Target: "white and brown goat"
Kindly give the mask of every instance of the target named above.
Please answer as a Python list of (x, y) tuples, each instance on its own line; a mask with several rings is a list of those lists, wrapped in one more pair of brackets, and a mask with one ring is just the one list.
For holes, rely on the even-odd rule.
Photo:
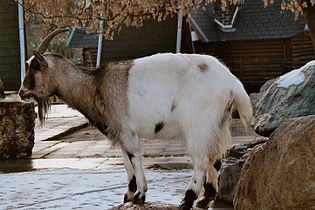
[(132, 201), (136, 203), (144, 203), (147, 184), (142, 166), (139, 138), (151, 138), (168, 139), (181, 136), (186, 141), (188, 152), (193, 162), (193, 174), (184, 198), (180, 205), (181, 209), (190, 209), (204, 186), (204, 194), (200, 196), (197, 206), (201, 208), (207, 208), (210, 201), (216, 196), (217, 183), (216, 179), (217, 171), (220, 166), (220, 160), (226, 144), (230, 141), (229, 120), (232, 109), (236, 108), (244, 125), (248, 124), (251, 120), (252, 112), (250, 101), (241, 83), (228, 69), (214, 57), (205, 55), (174, 54), (168, 53), (149, 56), (132, 60), (108, 63), (100, 69), (87, 69), (73, 65), (70, 61), (58, 55), (45, 53), (48, 45), (54, 36), (68, 30), (67, 28), (60, 28), (50, 34), (44, 39), (39, 48), (27, 62), (28, 71), (19, 93), (22, 99), (34, 98), (38, 103), (40, 121), (44, 120), (49, 105), (48, 98), (53, 95), (59, 96), (71, 107), (79, 111), (104, 134), (110, 138), (114, 144), (119, 144), (122, 150), (124, 163), (128, 176), (128, 190), (123, 201)]

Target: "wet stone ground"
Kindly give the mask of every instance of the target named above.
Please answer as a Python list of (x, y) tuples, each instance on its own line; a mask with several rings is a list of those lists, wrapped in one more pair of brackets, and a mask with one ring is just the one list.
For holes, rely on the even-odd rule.
[[(124, 169), (114, 168), (108, 170), (97, 170), (93, 171), (89, 170), (83, 170), (63, 169), (42, 171), (13, 173), (0, 174), (0, 209), (97, 209), (109, 209), (121, 203), (126, 189), (126, 174)], [(183, 195), (191, 174), (190, 170), (173, 171), (153, 170), (146, 170), (145, 173), (148, 180), (149, 188), (147, 195), (147, 200), (151, 202), (164, 202), (172, 204), (179, 204)]]

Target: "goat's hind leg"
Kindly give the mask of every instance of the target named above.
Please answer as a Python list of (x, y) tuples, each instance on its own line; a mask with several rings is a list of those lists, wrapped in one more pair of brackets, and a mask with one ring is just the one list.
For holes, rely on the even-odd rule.
[(194, 138), (187, 141), (188, 151), (192, 159), (194, 167), (193, 168), (193, 175), (190, 182), (185, 194), (185, 196), (180, 205), (180, 209), (185, 210), (190, 210), (192, 207), (199, 194), (205, 179), (207, 170), (208, 170), (209, 166), (208, 152), (207, 145), (205, 145), (205, 141), (201, 139), (196, 139)]
[[(204, 193), (202, 197), (198, 200), (196, 206), (203, 209), (207, 209), (208, 208), (211, 201), (214, 200), (215, 202), (217, 191), (218, 173), (221, 167), (221, 154), (220, 157), (210, 156), (209, 165), (210, 163), (209, 168), (207, 172), (207, 178), (205, 183), (204, 184)], [(230, 143), (231, 139), (231, 136), (229, 128), (229, 124), (227, 119), (225, 119), (225, 121), (220, 124), (222, 124), (218, 139), (219, 139), (222, 144), (221, 149), (221, 153), (223, 154), (224, 153), (224, 149), (226, 144)]]
[(207, 177), (205, 181), (203, 186), (204, 188), (203, 196), (198, 200), (196, 206), (199, 208), (204, 209), (208, 209), (209, 206), (211, 201), (214, 200), (215, 200), (217, 192), (217, 174), (221, 166), (221, 162), (220, 160), (216, 160), (216, 161), (213, 165), (213, 162), (210, 163), (210, 167), (207, 173)]
[(195, 200), (196, 200), (204, 182), (207, 168), (208, 162), (206, 161), (202, 161), (200, 162), (193, 159), (195, 158), (192, 158), (194, 163), (194, 168), (193, 175), (190, 182), (188, 187), (185, 193), (185, 196), (181, 204), (180, 205), (180, 209), (185, 210), (189, 210), (191, 209), (193, 205)]

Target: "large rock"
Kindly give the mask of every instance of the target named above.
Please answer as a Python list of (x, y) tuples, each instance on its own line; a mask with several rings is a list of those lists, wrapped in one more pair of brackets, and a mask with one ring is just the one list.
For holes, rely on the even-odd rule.
[(270, 137), (266, 144), (255, 148), (246, 161), (242, 170), (240, 179), (237, 188), (234, 203), (236, 210), (247, 210), (252, 209), (267, 210), (271, 209), (284, 210), (292, 209), (297, 210), (309, 210), (314, 209), (315, 205), (315, 115), (293, 119), (281, 125)]
[(261, 139), (252, 142), (236, 145), (235, 145), (230, 149), (228, 151), (225, 159), (223, 163), (219, 172), (218, 185), (218, 195), (217, 195), (219, 199), (228, 202), (233, 202), (237, 184), (239, 180), (240, 174), (243, 166), (248, 155), (255, 147), (264, 143), (268, 140), (264, 139)]
[(30, 103), (26, 103), (21, 101), (6, 99), (0, 99), (0, 159), (8, 159), (25, 157), (31, 155), (34, 142), (34, 130), (36, 114), (34, 110), (34, 104)]
[(261, 135), (268, 136), (278, 127), (284, 122), (291, 118), (310, 115), (315, 115), (315, 109), (315, 60), (298, 69), (290, 72), (276, 79), (266, 82), (262, 87), (259, 93), (252, 94), (250, 95), (253, 106), (254, 114), (253, 126), (256, 132)]

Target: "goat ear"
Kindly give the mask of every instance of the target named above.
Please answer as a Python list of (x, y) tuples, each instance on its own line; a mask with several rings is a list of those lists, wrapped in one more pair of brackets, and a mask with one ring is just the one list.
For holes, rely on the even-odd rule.
[(46, 67), (47, 69), (48, 65), (48, 64), (43, 55), (38, 52), (39, 51), (34, 50), (33, 52), (35, 59), (38, 63), (39, 64), (42, 66)]

